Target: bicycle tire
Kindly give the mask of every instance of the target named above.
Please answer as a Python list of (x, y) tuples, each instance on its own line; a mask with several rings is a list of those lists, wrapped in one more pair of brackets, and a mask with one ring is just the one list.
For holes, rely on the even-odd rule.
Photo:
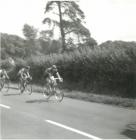
[(3, 82), (3, 86), (1, 90), (4, 92), (8, 92), (9, 90), (9, 80), (6, 80)]
[(64, 97), (64, 93), (57, 88), (55, 91), (55, 97), (57, 101), (61, 102), (62, 101)]
[(32, 93), (32, 85), (31, 84), (27, 84), (25, 88), (25, 91), (28, 92), (29, 95), (33, 94)]
[(45, 86), (43, 86), (42, 93), (44, 97), (48, 100), (51, 96), (51, 94), (49, 92), (48, 88)]

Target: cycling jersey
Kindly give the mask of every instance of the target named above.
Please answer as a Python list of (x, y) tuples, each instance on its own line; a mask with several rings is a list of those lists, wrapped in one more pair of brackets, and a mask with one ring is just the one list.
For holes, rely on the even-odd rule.
[(25, 68), (21, 68), (23, 69), (19, 70), (18, 74), (20, 77), (20, 78), (24, 79), (25, 77), (25, 79), (30, 77), (29, 71)]
[(54, 76), (54, 77), (58, 76), (58, 70), (57, 69), (53, 69), (51, 66), (51, 68), (47, 68), (45, 71), (44, 75), (46, 76), (44, 77)]

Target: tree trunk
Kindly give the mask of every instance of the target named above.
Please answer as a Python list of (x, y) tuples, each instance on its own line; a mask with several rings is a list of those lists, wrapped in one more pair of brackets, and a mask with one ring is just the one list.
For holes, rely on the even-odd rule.
[(60, 29), (62, 42), (62, 52), (64, 52), (66, 50), (65, 37), (64, 29), (62, 17), (61, 6), (61, 2), (59, 0), (58, 2), (59, 15), (60, 25)]
[(79, 33), (77, 33), (78, 43), (79, 45), (80, 43), (80, 37)]

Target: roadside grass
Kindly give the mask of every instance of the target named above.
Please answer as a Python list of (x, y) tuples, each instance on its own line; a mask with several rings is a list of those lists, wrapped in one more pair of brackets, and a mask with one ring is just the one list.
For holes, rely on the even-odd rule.
[[(116, 96), (106, 95), (101, 95), (93, 93), (87, 93), (78, 91), (63, 89), (62, 90), (64, 93), (65, 97), (76, 99), (92, 102), (107, 104), (112, 105), (123, 107), (127, 108), (136, 109), (136, 98), (124, 98)], [(42, 94), (42, 86), (34, 85), (33, 86), (33, 92), (36, 92)], [(14, 87), (17, 87), (17, 84), (12, 84), (12, 86), (10, 87), (17, 89)]]
[(101, 95), (96, 94), (92, 93), (88, 93), (90, 94), (86, 93), (74, 91), (70, 91), (72, 92), (68, 92), (67, 91), (66, 96), (70, 98), (74, 98), (87, 101), (93, 102), (106, 104), (120, 106), (120, 107), (124, 107), (129, 108), (136, 109), (136, 99), (132, 99), (119, 97), (115, 96)]
[[(88, 93), (76, 91), (72, 91), (65, 89), (61, 90), (64, 92), (65, 97), (76, 99), (87, 101), (92, 102), (107, 104), (111, 105), (115, 105), (117, 106), (129, 108), (136, 109), (136, 99), (124, 98), (115, 96), (101, 95), (92, 93)], [(35, 92), (42, 93), (42, 87), (40, 86), (34, 85), (33, 87), (33, 91)]]

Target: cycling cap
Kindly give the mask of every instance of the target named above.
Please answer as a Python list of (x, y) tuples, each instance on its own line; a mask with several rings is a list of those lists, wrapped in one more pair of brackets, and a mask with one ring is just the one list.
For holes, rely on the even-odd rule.
[(52, 68), (56, 69), (57, 68), (56, 65), (52, 65)]

